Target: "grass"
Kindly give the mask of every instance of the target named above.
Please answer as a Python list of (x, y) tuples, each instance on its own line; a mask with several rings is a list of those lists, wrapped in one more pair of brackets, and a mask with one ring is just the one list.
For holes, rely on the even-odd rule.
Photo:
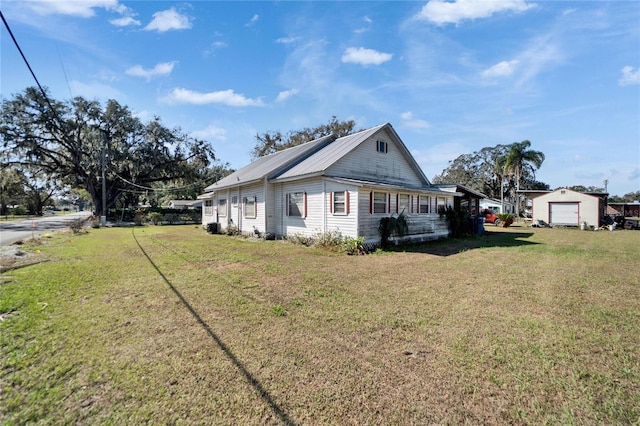
[(444, 241), (365, 256), (347, 256), (281, 242), (253, 241), (208, 234), (198, 227), (166, 226), (158, 227), (98, 229), (84, 235), (59, 235), (23, 250), (37, 250), (46, 262), (8, 272), (0, 282), (0, 424), (34, 423), (115, 424), (156, 423), (261, 424), (638, 424), (640, 420), (640, 286), (637, 269), (640, 262), (640, 233), (636, 231), (590, 232), (567, 229), (493, 228), (481, 238)]

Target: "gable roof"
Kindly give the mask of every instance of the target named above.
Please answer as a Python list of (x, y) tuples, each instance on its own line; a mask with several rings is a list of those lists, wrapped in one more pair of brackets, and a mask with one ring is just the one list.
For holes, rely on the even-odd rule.
[(335, 135), (330, 135), (290, 148), (271, 154), (262, 157), (209, 186), (205, 188), (204, 192), (210, 192), (238, 185), (244, 185), (261, 180), (266, 177), (271, 177), (281, 172), (297, 162), (306, 158), (336, 140)]
[(336, 139), (333, 143), (292, 167), (284, 171), (274, 178), (278, 180), (284, 180), (309, 175), (314, 175), (323, 174), (332, 165), (349, 153), (354, 150), (365, 141), (379, 132), (386, 131), (407, 161), (411, 168), (427, 187), (430, 183), (417, 163), (393, 128), (390, 123), (385, 123), (359, 132)]

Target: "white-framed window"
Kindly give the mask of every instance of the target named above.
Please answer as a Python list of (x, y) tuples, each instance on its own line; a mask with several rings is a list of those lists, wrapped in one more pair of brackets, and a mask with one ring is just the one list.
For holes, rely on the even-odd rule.
[(331, 193), (331, 200), (330, 204), (331, 212), (335, 215), (347, 215), (350, 213), (349, 198), (349, 191), (336, 191)]
[(213, 214), (213, 200), (208, 199), (210, 200), (205, 200), (204, 205), (204, 214), (210, 216), (214, 215)]
[(408, 214), (411, 212), (410, 209), (410, 196), (407, 194), (398, 194), (397, 199), (397, 213), (401, 213)]
[(441, 208), (446, 208), (452, 205), (450, 204), (447, 197), (436, 197), (437, 212), (438, 211), (439, 212)]
[(243, 199), (244, 209), (244, 217), (247, 218), (255, 218), (257, 214), (256, 201), (256, 197), (254, 196), (250, 196), (252, 197), (246, 197)]
[(307, 204), (306, 199), (307, 197), (305, 192), (295, 192), (293, 193), (288, 193), (286, 199), (287, 212), (287, 216), (296, 217), (306, 217)]
[(378, 140), (376, 142), (376, 148), (377, 152), (382, 153), (387, 153), (388, 151), (388, 144), (386, 141)]
[(381, 192), (371, 192), (371, 198), (370, 209), (371, 213), (388, 213), (388, 194)]
[(227, 215), (227, 200), (225, 199), (219, 199), (218, 202), (218, 212), (219, 216), (224, 217), (228, 216)]
[(418, 213), (422, 214), (426, 214), (429, 213), (430, 197), (428, 196), (418, 196)]
[(238, 197), (239, 196), (235, 195), (230, 199), (232, 200), (231, 203), (234, 208), (236, 208), (238, 204)]

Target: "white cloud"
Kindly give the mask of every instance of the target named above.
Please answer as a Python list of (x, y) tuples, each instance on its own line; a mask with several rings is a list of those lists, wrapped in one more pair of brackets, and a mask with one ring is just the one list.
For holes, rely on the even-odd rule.
[(208, 56), (214, 53), (216, 50), (228, 47), (228, 43), (221, 41), (216, 41), (211, 44), (204, 52), (204, 56)]
[(72, 93), (76, 96), (82, 96), (88, 99), (98, 98), (99, 99), (120, 99), (118, 100), (126, 99), (126, 95), (113, 87), (105, 84), (96, 82), (84, 83), (73, 79), (69, 84)]
[(629, 85), (640, 84), (640, 67), (634, 71), (634, 68), (631, 66), (626, 66), (621, 69), (622, 75), (618, 82), (620, 86), (625, 86)]
[(167, 10), (154, 13), (152, 21), (143, 29), (151, 31), (165, 32), (171, 30), (179, 30), (192, 28), (192, 24), (189, 17), (181, 14), (173, 8)]
[(139, 77), (143, 77), (149, 80), (154, 77), (170, 75), (177, 61), (171, 61), (173, 62), (159, 63), (152, 69), (145, 69), (140, 65), (136, 65), (126, 70), (126, 74), (133, 76)]
[(182, 88), (174, 88), (168, 96), (162, 99), (164, 101), (168, 103), (187, 104), (203, 105), (206, 104), (219, 104), (236, 107), (255, 106), (265, 106), (261, 99), (256, 99), (246, 98), (244, 95), (235, 93), (232, 89), (222, 91), (203, 93), (197, 92)]
[(510, 61), (504, 61), (500, 62), (485, 70), (481, 74), (482, 78), (502, 77), (511, 76), (521, 61), (517, 60), (512, 60)]
[(114, 19), (109, 21), (112, 25), (120, 27), (132, 26), (133, 25), (137, 26), (141, 25), (141, 22), (135, 19), (130, 16), (127, 16), (116, 19)]
[(251, 20), (244, 25), (247, 27), (249, 27), (255, 25), (259, 19), (259, 15), (257, 14), (255, 14), (251, 19)]
[(359, 28), (355, 30), (354, 29), (354, 33), (359, 34), (365, 33), (371, 29), (371, 25), (373, 22), (373, 20), (367, 16), (366, 15), (363, 19), (363, 20), (367, 25), (367, 26)]
[(342, 63), (354, 63), (364, 65), (379, 65), (392, 59), (392, 54), (380, 52), (371, 49), (350, 47), (346, 49), (342, 57)]
[(31, 0), (26, 3), (31, 10), (41, 15), (50, 15), (55, 14), (76, 16), (86, 18), (95, 16), (94, 8), (101, 8), (122, 13), (128, 9), (124, 6), (119, 4), (118, 0), (85, 0), (81, 1), (75, 0)]
[(291, 89), (289, 90), (283, 91), (279, 93), (276, 99), (276, 102), (282, 102), (288, 99), (293, 96), (297, 95), (299, 93), (298, 89)]
[(212, 125), (206, 126), (206, 128), (192, 132), (191, 136), (195, 138), (204, 140), (208, 140), (227, 141), (227, 130), (223, 128)]
[(287, 44), (291, 44), (299, 40), (301, 38), (299, 37), (283, 37), (275, 40), (276, 43)]
[(400, 117), (402, 120), (402, 125), (411, 128), (418, 129), (422, 129), (431, 127), (430, 123), (426, 120), (418, 119), (414, 117), (412, 112), (405, 112), (400, 115)]
[(537, 6), (532, 3), (527, 3), (523, 0), (459, 0), (452, 2), (446, 2), (442, 0), (430, 0), (421, 10), (415, 18), (431, 22), (437, 25), (442, 25), (450, 23), (457, 24), (466, 19), (486, 18), (491, 16), (496, 13), (508, 11), (522, 12)]

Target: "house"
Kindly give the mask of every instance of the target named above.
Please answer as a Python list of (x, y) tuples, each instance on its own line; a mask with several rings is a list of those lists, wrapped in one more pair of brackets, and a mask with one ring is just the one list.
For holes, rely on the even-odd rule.
[(313, 236), (337, 231), (344, 237), (364, 237), (366, 244), (377, 244), (380, 240), (378, 229), (381, 218), (405, 213), (409, 223), (408, 241), (425, 241), (449, 236), (448, 224), (438, 213), (438, 207), (452, 206), (458, 193), (444, 191), (432, 185), (391, 125), (387, 123), (343, 137), (327, 136), (260, 158), (208, 187), (198, 198), (204, 201), (202, 225), (215, 224), (214, 229), (223, 230), (235, 227), (239, 232), (262, 234), (278, 237), (293, 235)]
[(532, 216), (533, 220), (542, 220), (552, 225), (559, 226), (578, 226), (586, 222), (588, 226), (599, 227), (605, 217), (606, 199), (608, 194), (604, 193), (583, 193), (564, 188), (561, 188), (554, 191), (548, 192), (540, 192), (537, 196), (530, 195), (532, 199)]
[(196, 209), (202, 207), (202, 200), (170, 200), (167, 206), (168, 208), (179, 209)]
[(481, 200), (487, 198), (484, 194), (459, 184), (435, 184), (432, 186), (447, 192), (460, 194), (460, 196), (455, 198), (453, 207), (455, 210), (467, 213), (472, 216), (477, 216), (480, 210), (479, 208)]
[[(497, 199), (491, 198), (484, 198), (480, 200), (480, 206), (481, 210), (490, 210), (496, 213), (506, 213), (515, 214), (515, 204), (507, 200), (502, 201)], [(502, 211), (502, 206), (504, 206), (504, 211)]]

